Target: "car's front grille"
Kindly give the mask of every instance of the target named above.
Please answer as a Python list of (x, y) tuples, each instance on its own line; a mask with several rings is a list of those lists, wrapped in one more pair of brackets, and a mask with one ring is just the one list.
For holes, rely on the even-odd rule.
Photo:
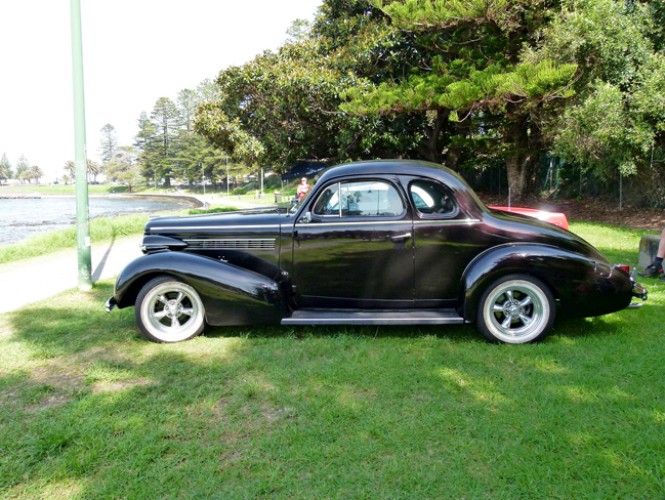
[(232, 239), (185, 239), (189, 249), (214, 250), (274, 250), (276, 247), (276, 239), (246, 238), (242, 239), (234, 238)]

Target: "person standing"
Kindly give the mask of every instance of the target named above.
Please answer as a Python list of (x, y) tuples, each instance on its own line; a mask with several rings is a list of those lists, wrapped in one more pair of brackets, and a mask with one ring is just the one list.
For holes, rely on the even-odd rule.
[(643, 272), (639, 273), (642, 277), (656, 277), (660, 276), (661, 280), (665, 281), (665, 276), (663, 276), (663, 269), (662, 264), (665, 257), (665, 229), (663, 229), (659, 242), (659, 244), (656, 256), (652, 262), (645, 268)]
[(310, 189), (310, 185), (308, 184), (307, 179), (306, 177), (302, 177), (300, 183), (297, 188), (297, 192), (296, 193), (298, 202), (301, 202), (308, 193)]

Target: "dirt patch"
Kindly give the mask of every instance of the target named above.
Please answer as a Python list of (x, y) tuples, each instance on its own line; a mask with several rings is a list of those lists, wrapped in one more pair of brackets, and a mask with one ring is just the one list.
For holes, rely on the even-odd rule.
[(103, 381), (97, 382), (92, 385), (92, 391), (94, 394), (125, 391), (132, 388), (146, 386), (152, 383), (146, 379), (138, 379), (140, 380), (116, 381), (111, 382), (107, 381)]

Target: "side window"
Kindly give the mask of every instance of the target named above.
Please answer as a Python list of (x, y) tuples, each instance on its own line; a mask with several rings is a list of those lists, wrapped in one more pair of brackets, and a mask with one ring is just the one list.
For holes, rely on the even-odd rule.
[(341, 183), (340, 188), (342, 204), (341, 216), (360, 216), (364, 217), (389, 216), (397, 216), (402, 215), (405, 211), (405, 206), (400, 196), (395, 187), (388, 183), (381, 181), (360, 181), (356, 182), (351, 182)]
[(319, 197), (313, 207), (313, 213), (317, 215), (334, 215), (339, 216), (339, 184), (335, 183), (324, 190)]
[(405, 211), (405, 206), (396, 188), (387, 182), (381, 181), (353, 181), (332, 184), (324, 189), (314, 204), (312, 211), (315, 215), (326, 216), (360, 217), (393, 216), (401, 216)]
[(430, 181), (419, 180), (412, 182), (409, 186), (409, 195), (417, 211), (421, 214), (432, 214), (451, 215), (456, 212), (457, 206), (451, 195), (440, 185)]

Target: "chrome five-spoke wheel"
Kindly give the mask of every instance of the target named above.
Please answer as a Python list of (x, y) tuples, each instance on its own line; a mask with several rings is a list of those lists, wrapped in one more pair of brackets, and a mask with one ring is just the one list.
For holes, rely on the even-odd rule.
[(525, 275), (514, 275), (501, 278), (490, 285), (482, 295), (478, 315), (478, 327), (485, 337), (492, 341), (515, 344), (531, 342), (538, 340), (545, 336), (551, 328), (555, 317), (555, 305), (553, 297), (547, 286), (536, 278)]
[(204, 306), (196, 290), (189, 285), (171, 277), (163, 276), (151, 280), (142, 288), (137, 297), (135, 311), (138, 325), (144, 335), (151, 340), (158, 342), (177, 342), (191, 338), (201, 333), (205, 326)]

